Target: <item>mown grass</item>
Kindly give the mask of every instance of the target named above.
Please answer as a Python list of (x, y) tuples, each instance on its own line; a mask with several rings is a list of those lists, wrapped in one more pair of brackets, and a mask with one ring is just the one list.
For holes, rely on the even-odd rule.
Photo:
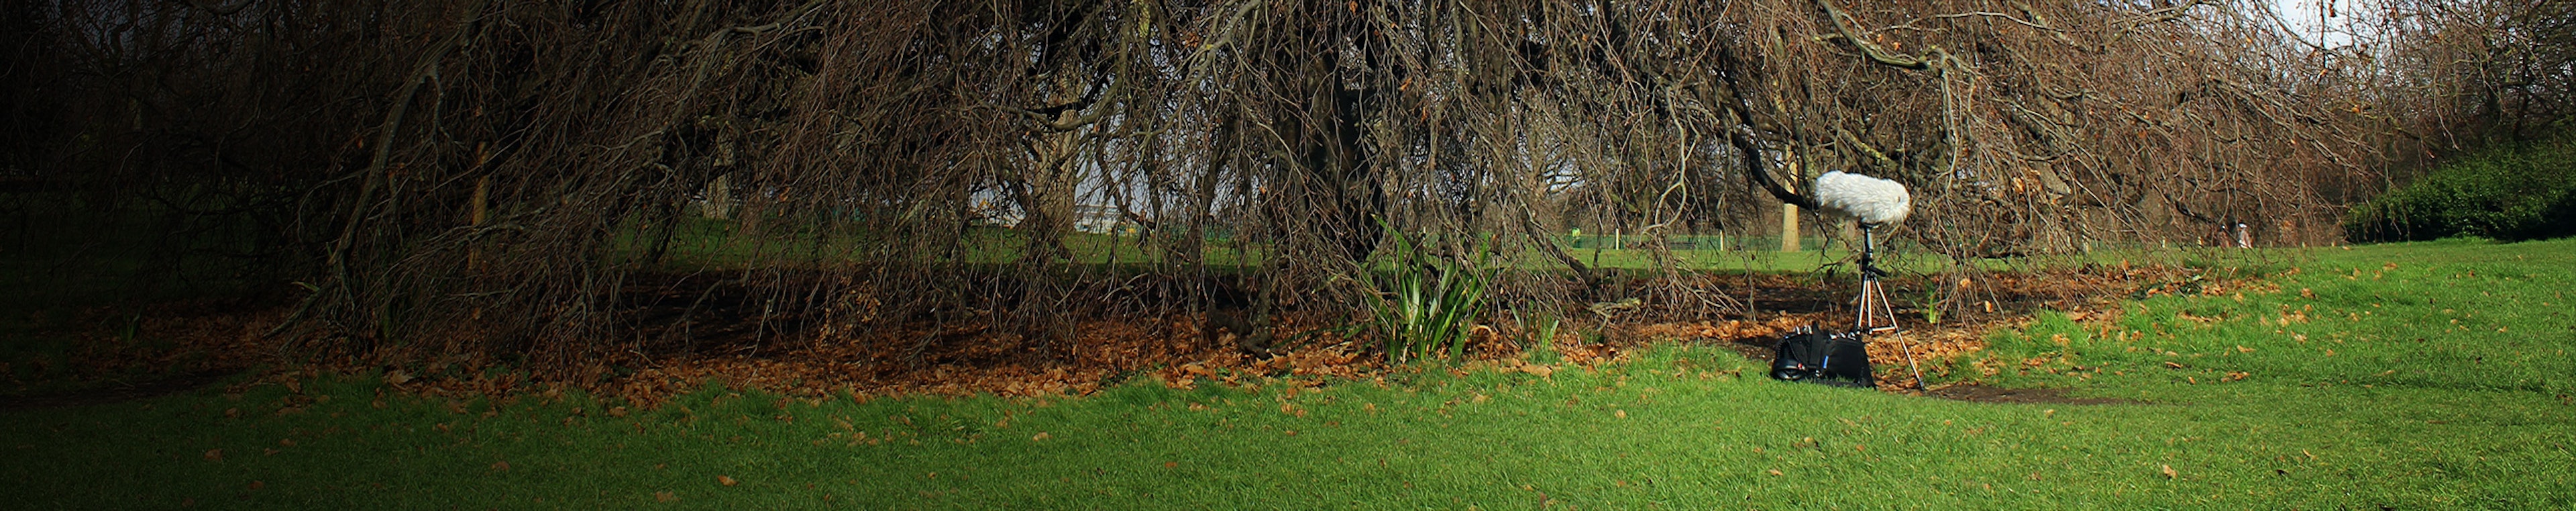
[(2324, 250), (2262, 264), (2206, 263), (2270, 284), (2122, 303), (2117, 319), (2046, 314), (2027, 329), (1994, 337), (1993, 358), (1964, 361), (1951, 374), (2002, 385), (2070, 387), (2078, 396), (2127, 398), (2131, 405), (1981, 404), (1761, 380), (1759, 364), (1720, 348), (1669, 342), (1626, 363), (1548, 375), (1446, 368), (1304, 390), (1275, 381), (1252, 389), (1173, 389), (1140, 379), (1085, 397), (844, 399), (809, 402), (714, 388), (620, 417), (595, 399), (528, 397), (502, 404), (385, 397), (370, 377), (325, 378), (296, 390), (262, 385), (235, 396), (206, 392), (100, 406), (0, 412), (0, 489), (27, 508), (1042, 508), (1480, 508), (1599, 509), (1708, 508), (2567, 508), (2576, 504), (2575, 326), (2564, 293), (2576, 280), (2576, 241), (2505, 244), (2451, 241)]

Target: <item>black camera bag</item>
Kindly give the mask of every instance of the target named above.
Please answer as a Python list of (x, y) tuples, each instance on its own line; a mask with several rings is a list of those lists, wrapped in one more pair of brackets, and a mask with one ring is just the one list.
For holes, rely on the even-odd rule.
[(1874, 377), (1866, 349), (1866, 343), (1859, 332), (1823, 333), (1810, 326), (1799, 328), (1781, 339), (1776, 348), (1770, 374), (1772, 378), (1787, 381), (1806, 381), (1830, 385), (1856, 387), (1874, 387)]

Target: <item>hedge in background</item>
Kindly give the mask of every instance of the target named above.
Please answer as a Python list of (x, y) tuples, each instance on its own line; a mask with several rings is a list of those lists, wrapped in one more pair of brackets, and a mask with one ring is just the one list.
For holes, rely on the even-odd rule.
[(2483, 151), (2437, 169), (2425, 178), (2352, 209), (2344, 224), (2348, 239), (2357, 242), (2426, 240), (2463, 235), (2510, 241), (2551, 238), (2576, 234), (2576, 133), (2542, 142), (2519, 144)]

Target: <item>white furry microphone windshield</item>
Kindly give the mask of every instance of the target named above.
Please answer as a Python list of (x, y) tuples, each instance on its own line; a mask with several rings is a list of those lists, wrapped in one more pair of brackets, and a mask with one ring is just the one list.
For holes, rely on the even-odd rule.
[(1852, 216), (1867, 224), (1886, 225), (1900, 222), (1910, 213), (1910, 197), (1904, 186), (1894, 181), (1832, 170), (1818, 177), (1812, 189), (1817, 202), (1820, 206)]

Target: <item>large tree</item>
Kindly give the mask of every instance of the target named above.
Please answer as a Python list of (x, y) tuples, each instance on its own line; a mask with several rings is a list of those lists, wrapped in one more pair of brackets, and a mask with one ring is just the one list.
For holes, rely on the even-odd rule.
[[(1613, 300), (1652, 291), (1666, 304), (1729, 305), (1685, 287), (1621, 288), (1563, 246), (1562, 231), (1583, 226), (1641, 241), (1666, 277), (1687, 272), (1666, 249), (1676, 233), (1764, 234), (1765, 204), (1809, 204), (1799, 184), (1828, 169), (1897, 178), (1918, 190), (1919, 220), (1895, 232), (1954, 259), (2081, 250), (2096, 242), (2196, 241), (2220, 225), (2251, 221), (2277, 239), (2312, 238), (2380, 160), (2388, 114), (2361, 108), (2367, 73), (2311, 57), (2261, 2), (1900, 2), (1313, 1), (673, 2), (148, 2), (12, 6), (37, 37), (12, 48), (53, 54), (24, 68), (61, 75), (67, 128), (51, 139), (14, 117), (7, 142), (88, 172), (139, 171), (118, 154), (150, 155), (148, 174), (192, 183), (225, 175), (247, 207), (279, 218), (270, 229), (316, 289), (298, 316), (333, 347), (384, 348), (437, 331), (484, 343), (462, 346), (568, 366), (648, 344), (637, 286), (744, 304), (765, 319), (862, 307), (883, 321), (995, 320), (1060, 346), (1063, 314), (1216, 307), (1333, 310), (1365, 291), (1363, 271), (1391, 231), (1455, 256), (1490, 238), (1505, 256), (1567, 267), (1567, 272), (1514, 273), (1497, 289), (1515, 299)], [(723, 280), (666, 275), (667, 256), (709, 227), (688, 206), (739, 204), (722, 223), (734, 269)], [(1075, 227), (1102, 220), (1135, 224), (1141, 236), (1102, 238), (1135, 250), (1077, 250)], [(2498, 81), (2496, 98), (2566, 82)], [(2545, 60), (2503, 71), (2564, 75)], [(1086, 254), (1146, 254), (1143, 261), (1090, 260)], [(1220, 249), (1243, 270), (1210, 269)], [(1017, 220), (1007, 237), (975, 226)]]

